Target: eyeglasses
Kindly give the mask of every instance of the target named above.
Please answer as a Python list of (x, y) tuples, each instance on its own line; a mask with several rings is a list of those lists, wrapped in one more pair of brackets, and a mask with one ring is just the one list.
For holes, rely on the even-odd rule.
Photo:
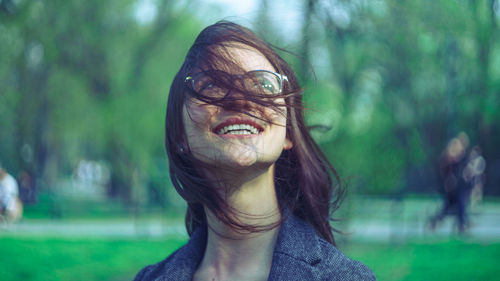
[(235, 85), (235, 81), (239, 81), (241, 85), (245, 90), (255, 92), (271, 95), (277, 95), (282, 93), (284, 81), (288, 81), (287, 76), (274, 72), (266, 70), (253, 70), (241, 75), (230, 74), (226, 72), (217, 70), (211, 70), (202, 72), (186, 77), (185, 81), (190, 89), (204, 96), (215, 97), (223, 95), (228, 92), (227, 87), (229, 85)]

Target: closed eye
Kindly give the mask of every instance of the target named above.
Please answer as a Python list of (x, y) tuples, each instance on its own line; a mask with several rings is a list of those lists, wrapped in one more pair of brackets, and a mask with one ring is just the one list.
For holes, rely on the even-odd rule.
[(201, 86), (198, 92), (202, 95), (204, 96), (211, 97), (220, 97), (224, 95), (226, 91), (224, 89), (212, 82), (208, 82)]

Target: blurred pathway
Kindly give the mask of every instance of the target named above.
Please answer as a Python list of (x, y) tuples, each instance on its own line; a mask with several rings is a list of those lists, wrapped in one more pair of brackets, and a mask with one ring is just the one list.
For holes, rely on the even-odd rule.
[[(5, 236), (34, 236), (75, 237), (160, 237), (183, 237), (188, 238), (183, 223), (167, 224), (159, 222), (135, 223), (133, 221), (121, 222), (76, 222), (54, 221), (25, 221), (15, 225), (12, 225), (7, 228), (0, 229), (0, 237)], [(350, 222), (347, 228), (342, 228), (348, 237), (356, 240), (377, 241), (385, 241), (417, 238), (450, 237), (456, 235), (453, 230), (454, 226), (452, 221), (448, 220), (434, 231), (427, 229), (425, 224), (421, 222), (395, 222), (395, 223), (379, 221), (361, 221), (355, 220)], [(480, 220), (476, 220), (470, 230), (464, 236), (480, 240), (493, 241), (500, 241), (500, 227), (499, 218), (490, 218), (492, 219), (481, 218)]]
[(59, 237), (63, 236), (70, 237), (140, 237), (144, 236), (157, 237), (169, 237), (173, 236), (182, 237), (187, 237), (186, 231), (182, 223), (167, 223), (159, 221), (137, 222), (133, 220), (105, 221), (77, 221), (55, 220), (24, 220), (18, 223), (10, 225), (6, 228), (5, 227), (0, 230), (0, 236), (4, 235), (39, 236), (55, 236)]
[[(422, 238), (435, 238), (458, 237), (455, 217), (449, 216), (433, 230), (429, 227), (429, 218), (435, 214), (437, 210), (441, 208), (442, 203), (440, 198), (436, 197), (435, 199), (406, 199), (403, 201), (398, 201), (376, 198), (361, 198), (355, 202), (356, 206), (353, 207), (353, 219), (347, 223), (344, 229), (348, 229), (349, 235), (352, 239), (378, 241), (399, 241), (407, 239)], [(500, 241), (500, 202), (488, 201), (476, 206), (470, 207), (468, 213), (470, 224), (470, 228), (462, 236), (483, 241)]]
[[(418, 238), (430, 238), (455, 237), (459, 236), (455, 223), (452, 218), (448, 218), (434, 230), (430, 229), (427, 222), (422, 220), (418, 221), (404, 221), (386, 222), (369, 220), (371, 221), (354, 221), (349, 224), (348, 236), (356, 240), (377, 241), (397, 241)], [(472, 222), (472, 226), (465, 233), (460, 235), (466, 238), (470, 238), (483, 241), (500, 241), (500, 216), (492, 217), (475, 217)]]
[[(396, 202), (382, 199), (366, 198), (356, 202), (361, 208), (351, 205), (351, 219), (341, 223), (338, 227), (347, 234), (347, 238), (356, 240), (377, 241), (397, 241), (418, 238), (429, 238), (452, 237), (456, 236), (453, 218), (449, 217), (432, 232), (427, 226), (428, 217), (439, 207), (439, 201), (424, 200), (405, 200), (405, 202)], [(0, 228), (0, 236), (43, 236), (66, 237), (152, 237), (156, 238), (169, 237), (188, 238), (182, 221), (170, 222), (157, 220), (149, 221), (122, 220), (118, 221), (77, 221), (55, 220), (33, 220), (25, 219), (18, 223), (7, 227)], [(489, 203), (472, 210), (470, 216), (472, 226), (464, 237), (484, 241), (500, 241), (500, 203)]]

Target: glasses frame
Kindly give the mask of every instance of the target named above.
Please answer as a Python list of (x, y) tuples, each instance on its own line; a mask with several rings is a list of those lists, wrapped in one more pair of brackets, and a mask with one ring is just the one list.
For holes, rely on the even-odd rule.
[[(282, 94), (283, 90), (284, 81), (288, 82), (288, 77), (285, 75), (275, 72), (267, 70), (263, 70), (260, 69), (256, 70), (249, 71), (243, 74), (234, 74), (236, 75), (229, 74), (233, 77), (240, 79), (249, 74), (256, 72), (264, 72), (272, 74), (278, 78), (279, 84), (279, 92), (274, 94), (274, 95), (278, 95)], [(190, 87), (190, 89), (196, 92), (194, 89), (195, 88), (194, 84), (195, 78), (196, 76), (205, 73), (203, 72), (198, 72), (198, 73), (191, 75), (190, 75), (186, 77), (184, 82)]]

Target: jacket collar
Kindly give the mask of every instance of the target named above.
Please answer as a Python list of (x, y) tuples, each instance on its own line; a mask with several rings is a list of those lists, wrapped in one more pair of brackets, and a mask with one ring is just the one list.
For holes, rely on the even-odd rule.
[[(319, 239), (312, 227), (291, 213), (282, 224), (280, 228), (276, 245), (274, 250), (270, 275), (268, 280), (274, 280), (273, 276), (280, 275), (279, 267), (286, 262), (289, 266), (291, 262), (295, 261), (301, 264), (305, 263), (313, 266), (321, 261), (321, 251)], [(206, 225), (197, 228), (193, 233), (188, 243), (184, 247), (180, 248), (170, 261), (166, 263), (164, 268), (165, 276), (181, 276), (186, 278), (177, 280), (191, 280), (197, 268), (203, 257), (206, 245), (207, 237), (207, 229)]]
[(278, 235), (277, 243), (274, 250), (273, 259), (279, 254), (283, 254), (294, 259), (303, 261), (311, 265), (318, 264), (321, 260), (321, 249), (318, 236), (315, 231), (314, 228), (299, 218), (291, 214), (282, 225)]

